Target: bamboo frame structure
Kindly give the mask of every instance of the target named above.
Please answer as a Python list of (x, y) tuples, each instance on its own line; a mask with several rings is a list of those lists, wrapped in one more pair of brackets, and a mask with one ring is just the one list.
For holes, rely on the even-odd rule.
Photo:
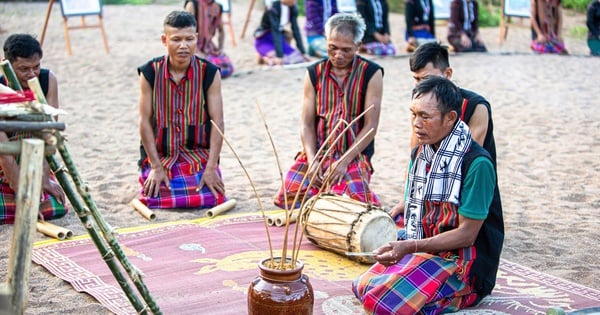
[[(143, 275), (141, 271), (131, 264), (117, 241), (116, 234), (103, 218), (90, 194), (87, 186), (82, 179), (67, 149), (64, 137), (56, 130), (46, 141), (56, 145), (59, 154), (47, 155), (46, 160), (61, 186), (80, 220), (87, 231), (116, 280), (138, 314), (163, 314), (160, 310), (143, 281)], [(44, 113), (44, 107), (47, 103), (37, 78), (27, 81), (37, 100), (37, 106), (30, 106), (30, 110), (40, 116), (40, 111), (46, 122), (54, 122), (54, 118)], [(9, 62), (1, 61), (0, 67), (8, 79), (10, 87), (18, 91), (22, 90)], [(127, 278), (121, 270), (124, 269), (142, 297), (143, 301), (139, 298), (130, 285)], [(36, 226), (34, 221), (31, 226)]]

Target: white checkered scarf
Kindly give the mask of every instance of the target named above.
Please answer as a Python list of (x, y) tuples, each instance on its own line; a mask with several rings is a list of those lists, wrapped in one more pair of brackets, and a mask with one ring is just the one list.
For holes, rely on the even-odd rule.
[[(449, 136), (443, 139), (437, 151), (434, 150), (433, 145), (424, 145), (414, 160), (412, 168), (409, 173), (407, 189), (409, 190), (405, 209), (405, 224), (408, 239), (423, 239), (423, 227), (422, 220), (425, 200), (447, 202), (460, 205), (461, 171), (462, 161), (472, 141), (470, 130), (464, 121), (458, 121), (452, 130)], [(427, 165), (431, 165), (429, 173), (427, 171)]]

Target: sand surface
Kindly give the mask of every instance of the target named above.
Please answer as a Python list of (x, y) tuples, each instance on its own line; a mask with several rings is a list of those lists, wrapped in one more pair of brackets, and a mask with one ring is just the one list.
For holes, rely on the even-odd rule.
[[(600, 177), (600, 103), (598, 96), (600, 58), (591, 58), (584, 39), (568, 37), (573, 26), (585, 26), (585, 17), (567, 12), (565, 16), (566, 43), (571, 56), (534, 55), (529, 51), (528, 19), (510, 26), (507, 41), (498, 43), (499, 28), (485, 28), (482, 32), (490, 53), (451, 55), (455, 83), (485, 96), (492, 103), (495, 137), (497, 142), (499, 183), (503, 201), (506, 229), (503, 258), (599, 290), (600, 266), (598, 259), (600, 232)], [(61, 118), (67, 125), (68, 147), (80, 173), (88, 183), (93, 197), (107, 222), (116, 228), (150, 224), (127, 204), (138, 192), (138, 81), (136, 67), (165, 51), (160, 41), (163, 18), (172, 10), (182, 8), (180, 2), (139, 6), (104, 6), (104, 23), (111, 54), (105, 53), (99, 29), (70, 30), (73, 55), (67, 56), (60, 5), (53, 6), (45, 36), (43, 66), (51, 69), (58, 75), (61, 108), (67, 111)], [(233, 3), (233, 22), (237, 44), (234, 48), (227, 33), (226, 50), (234, 62), (237, 76), (222, 81), (226, 133), (254, 181), (263, 204), (272, 209), (271, 198), (280, 183), (277, 165), (256, 107), (257, 102), (263, 109), (284, 169), (289, 167), (295, 154), (300, 148), (299, 121), (305, 67), (269, 68), (257, 66), (251, 35), (260, 18), (260, 10), (252, 10), (245, 38), (240, 37), (250, 2), (238, 0)], [(383, 103), (374, 164), (376, 171), (372, 179), (372, 187), (388, 210), (402, 195), (404, 174), (409, 156), (409, 94), (413, 84), (403, 43), (404, 17), (393, 13), (390, 18), (393, 39), (402, 54), (392, 58), (375, 58), (385, 69)], [(28, 314), (89, 314), (106, 313), (105, 309), (89, 296), (75, 292), (70, 285), (35, 265), (31, 273)], [(0, 6), (0, 43), (12, 32), (41, 33), (48, 3), (3, 2)], [(225, 145), (220, 159), (229, 198), (239, 201), (233, 212), (252, 212), (258, 209), (256, 198), (234, 155)], [(0, 226), (0, 238), (5, 243), (0, 248), (0, 276), (5, 278), (13, 226)], [(157, 223), (205, 216), (205, 211), (159, 211)], [(66, 217), (52, 222), (71, 229), (78, 235), (86, 232), (72, 210)], [(445, 26), (438, 27), (440, 39), (445, 39)], [(69, 25), (80, 25), (80, 18), (70, 18)], [(87, 17), (88, 24), (96, 24), (96, 17)], [(37, 240), (47, 239), (38, 233)]]

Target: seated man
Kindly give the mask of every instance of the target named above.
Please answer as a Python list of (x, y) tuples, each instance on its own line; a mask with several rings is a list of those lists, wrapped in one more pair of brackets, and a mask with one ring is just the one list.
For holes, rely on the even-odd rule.
[(590, 54), (593, 56), (600, 56), (600, 0), (593, 0), (588, 6), (587, 11), (586, 26), (587, 24), (588, 32), (587, 42), (590, 50)]
[(338, 12), (336, 0), (306, 0), (305, 3), (306, 18), (305, 29), (306, 37), (308, 45), (308, 55), (323, 58), (327, 56), (327, 52), (326, 41), (324, 33), (324, 26), (326, 21), (334, 14)]
[[(297, 155), (295, 162), (287, 174), (284, 185), (273, 202), (279, 207), (286, 208), (298, 207), (304, 195), (311, 196), (317, 194), (321, 185), (332, 184), (326, 192), (331, 192), (338, 195), (346, 195), (358, 201), (379, 205), (379, 199), (368, 187), (372, 171), (370, 159), (374, 149), (372, 142), (378, 126), (383, 84), (383, 70), (379, 65), (356, 54), (366, 27), (360, 15), (345, 13), (338, 13), (330, 18), (325, 25), (325, 34), (327, 38), (328, 58), (309, 66), (305, 77), (301, 132), (303, 151)], [(350, 122), (366, 111), (364, 118), (351, 126), (351, 131), (345, 132), (337, 143), (325, 143), (330, 134), (339, 135), (345, 126), (341, 121)], [(313, 174), (316, 176), (316, 186), (308, 187), (308, 183)], [(355, 149), (349, 151), (356, 140), (364, 138)], [(300, 197), (295, 205), (290, 204), (298, 192)], [(325, 157), (325, 151), (330, 148), (332, 152)], [(317, 157), (317, 150), (322, 147), (324, 148)], [(314, 160), (312, 166), (309, 170), (309, 163)], [(367, 105), (373, 105), (367, 112)], [(320, 161), (322, 167), (316, 168)], [(340, 159), (346, 154), (346, 158)], [(306, 174), (306, 180), (302, 180)]]
[(419, 82), (413, 90), (411, 106), (411, 123), (419, 145), (413, 149), (408, 169), (408, 176), (405, 192), (405, 227), (402, 239), (391, 242), (375, 251), (377, 263), (353, 282), (353, 291), (369, 314), (436, 314), (455, 311), (474, 305), (491, 292), (494, 287), (503, 239), (503, 222), (492, 215), (500, 206), (494, 196), (497, 192), (497, 180), (495, 168), (490, 155), (472, 139), (468, 125), (460, 119), (462, 98), (458, 87), (444, 77), (434, 76)]
[(166, 56), (156, 57), (137, 69), (140, 76), (140, 97), (139, 101), (141, 148), (141, 175), (139, 179), (141, 185), (140, 200), (150, 208), (197, 208), (212, 207), (225, 202), (225, 191), (218, 162), (223, 140), (219, 133), (211, 130), (211, 119), (222, 132), (224, 129), (220, 74), (216, 66), (194, 55), (197, 37), (196, 32), (196, 19), (186, 11), (173, 11), (164, 20), (164, 32), (161, 37), (163, 45), (168, 49)]
[(367, 54), (382, 56), (388, 56), (396, 54), (395, 46), (391, 39), (389, 20), (389, 6), (387, 0), (357, 0), (356, 5), (358, 13), (360, 14), (365, 21), (366, 25), (365, 34), (362, 41), (361, 51)]
[[(264, 10), (259, 27), (255, 30), (254, 35), (255, 39), (254, 44), (256, 51), (258, 54), (260, 64), (275, 65), (286, 65), (299, 63), (310, 60), (310, 57), (306, 54), (300, 29), (297, 21), (298, 13), (297, 0), (275, 0), (268, 6)], [(288, 42), (291, 38), (288, 40), (285, 27), (291, 27), (291, 33), (297, 49), (293, 48)]]
[(405, 0), (405, 17), (406, 27), (405, 38), (407, 42), (406, 52), (413, 52), (416, 48), (424, 43), (430, 42), (436, 40), (435, 33), (435, 21), (433, 1), (431, 0)]
[[(28, 80), (38, 77), (43, 92), (49, 105), (58, 108), (58, 93), (57, 78), (50, 70), (39, 67), (43, 53), (39, 42), (29, 34), (12, 34), (6, 40), (3, 48), (5, 58), (10, 62), (22, 88), (26, 90), (29, 89)], [(18, 159), (8, 155), (0, 155), (0, 224), (13, 224), (15, 215), (16, 205), (15, 195), (18, 187), (19, 173)], [(40, 216), (47, 220), (63, 217), (68, 210), (65, 204), (65, 195), (61, 187), (45, 162), (42, 180), (42, 197), (40, 205)], [(31, 136), (24, 133), (9, 133), (0, 132), (0, 141), (5, 141), (24, 138)], [(9, 85), (4, 77), (0, 77), (0, 84)]]
[(478, 21), (479, 23), (479, 9), (478, 2), (473, 0), (452, 0), (451, 5), (450, 17), (448, 23), (448, 41), (452, 46), (455, 52), (487, 52), (487, 49), (480, 37)]
[[(224, 52), (224, 31), (222, 17), (223, 9), (222, 5), (213, 0), (186, 0), (184, 4), (185, 10), (196, 16), (198, 37), (196, 52), (199, 56), (206, 59), (219, 67), (222, 78), (226, 78), (232, 75), (234, 70), (233, 65), (230, 59)], [(213, 43), (213, 38), (217, 35), (218, 30), (217, 44)]]

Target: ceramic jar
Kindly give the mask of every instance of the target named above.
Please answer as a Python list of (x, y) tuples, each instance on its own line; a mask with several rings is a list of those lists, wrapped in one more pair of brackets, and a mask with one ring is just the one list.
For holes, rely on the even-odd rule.
[[(303, 266), (303, 262), (297, 261), (294, 268), (287, 270), (276, 269), (269, 266), (271, 263), (271, 257), (261, 261), (258, 265), (260, 274), (251, 282), (248, 293), (248, 315), (308, 315), (313, 313), (314, 297), (313, 289), (307, 276), (302, 274)], [(282, 258), (273, 258), (276, 267), (280, 264)], [(290, 264), (291, 260), (289, 257), (286, 262)]]

